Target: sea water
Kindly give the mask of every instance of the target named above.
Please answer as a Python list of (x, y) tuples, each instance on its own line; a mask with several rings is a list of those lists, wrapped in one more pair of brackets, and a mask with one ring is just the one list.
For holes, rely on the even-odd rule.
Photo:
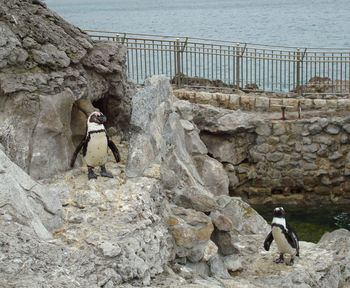
[(236, 42), (307, 48), (313, 47), (350, 48), (350, 0), (344, 0), (214, 0), (112, 0), (46, 0), (48, 7), (59, 13), (65, 19), (83, 29), (152, 34), (203, 38), (234, 41)]

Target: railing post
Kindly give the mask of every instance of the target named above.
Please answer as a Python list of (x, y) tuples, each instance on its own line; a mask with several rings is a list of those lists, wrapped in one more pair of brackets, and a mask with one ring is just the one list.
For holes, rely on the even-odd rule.
[(181, 76), (182, 78), (181, 71), (181, 54), (180, 43), (180, 39), (178, 38), (176, 39), (175, 48), (175, 72), (176, 86), (179, 88), (181, 85)]
[(119, 34), (116, 34), (116, 42), (119, 43), (120, 39), (119, 40), (120, 36)]
[(301, 55), (300, 50), (301, 49), (297, 48), (296, 59), (296, 90), (299, 96), (301, 95), (301, 85)]
[(239, 89), (240, 87), (240, 59), (241, 55), (240, 54), (240, 45), (241, 44), (237, 43), (236, 48), (236, 89)]

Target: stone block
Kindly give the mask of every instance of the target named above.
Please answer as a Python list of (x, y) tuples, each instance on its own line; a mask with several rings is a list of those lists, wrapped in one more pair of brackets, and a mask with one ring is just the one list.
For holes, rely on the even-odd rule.
[(233, 110), (237, 110), (241, 108), (240, 107), (241, 96), (236, 94), (229, 94), (229, 99), (228, 108)]
[(263, 97), (257, 96), (256, 99), (255, 107), (257, 111), (269, 111), (270, 103), (270, 98), (266, 97)]
[(242, 95), (241, 98), (241, 108), (242, 110), (246, 110), (250, 111), (255, 110), (255, 99), (257, 98), (250, 96), (246, 96)]
[(314, 107), (313, 100), (311, 99), (303, 98), (299, 100), (301, 105), (302, 113), (305, 110), (312, 110)]
[(324, 99), (314, 99), (313, 102), (315, 109), (322, 110), (326, 110), (327, 108), (327, 101)]
[(328, 99), (326, 100), (327, 108), (328, 109), (337, 109), (338, 107), (338, 100), (336, 99)]
[(281, 107), (283, 106), (283, 99), (275, 98), (271, 98), (270, 101), (270, 111), (273, 112), (281, 111)]
[(338, 100), (338, 105), (337, 103), (338, 109), (343, 110), (349, 110), (350, 108), (350, 99), (338, 99), (337, 102)]

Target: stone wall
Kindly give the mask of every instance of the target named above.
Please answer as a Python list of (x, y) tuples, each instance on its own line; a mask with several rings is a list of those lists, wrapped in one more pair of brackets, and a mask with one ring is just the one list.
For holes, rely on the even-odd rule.
[(321, 201), (334, 202), (350, 202), (350, 152), (350, 117), (343, 116), (315, 117), (285, 121), (267, 118), (266, 114), (247, 112), (239, 110), (233, 111), (200, 104), (192, 104), (186, 101), (178, 101), (177, 108), (182, 117), (195, 123), (201, 131), (200, 135), (208, 150), (208, 154), (223, 163), (230, 180), (230, 195), (238, 195), (252, 203), (260, 204), (269, 202), (280, 203), (309, 203)]
[(250, 180), (238, 187), (235, 192), (248, 198), (256, 198), (258, 204), (260, 197), (263, 201), (286, 202), (316, 202), (321, 199), (334, 202), (350, 202), (350, 156), (349, 149), (350, 117), (344, 118), (314, 118), (297, 121), (270, 121), (257, 125), (255, 131), (256, 135), (255, 142), (247, 147), (248, 162), (237, 165), (238, 176), (241, 180), (244, 176)]
[(312, 95), (314, 99), (307, 97), (296, 98), (294, 94), (292, 98), (273, 93), (265, 94), (267, 93), (259, 94), (251, 93), (249, 94), (239, 91), (230, 94), (226, 93), (213, 93), (201, 91), (192, 91), (184, 89), (179, 89), (174, 91), (174, 95), (178, 98), (183, 100), (187, 100), (195, 103), (204, 104), (235, 110), (241, 109), (246, 111), (269, 112), (274, 112), (281, 111), (281, 106), (285, 106), (288, 111), (298, 111), (298, 105), (300, 105), (302, 111), (326, 111), (331, 109), (336, 110), (344, 110), (348, 111), (350, 108), (350, 99), (346, 98), (338, 98), (331, 95), (322, 99), (316, 95)]

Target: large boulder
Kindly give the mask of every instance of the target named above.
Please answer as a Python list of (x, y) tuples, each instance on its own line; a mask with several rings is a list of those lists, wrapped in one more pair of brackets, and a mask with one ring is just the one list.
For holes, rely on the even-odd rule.
[[(126, 48), (118, 43), (93, 43), (86, 33), (68, 23), (55, 13), (49, 10), (38, 1), (0, 0), (0, 124), (0, 142), (11, 159), (34, 178), (45, 178), (67, 169), (76, 142), (74, 138), (77, 130), (80, 138), (85, 130), (86, 113), (99, 109), (105, 113), (109, 120), (108, 125), (115, 127), (119, 133), (126, 135), (130, 114), (130, 95), (129, 86), (126, 80)], [(81, 98), (95, 105), (91, 110), (75, 109)], [(80, 112), (84, 114), (81, 122), (77, 121)]]

